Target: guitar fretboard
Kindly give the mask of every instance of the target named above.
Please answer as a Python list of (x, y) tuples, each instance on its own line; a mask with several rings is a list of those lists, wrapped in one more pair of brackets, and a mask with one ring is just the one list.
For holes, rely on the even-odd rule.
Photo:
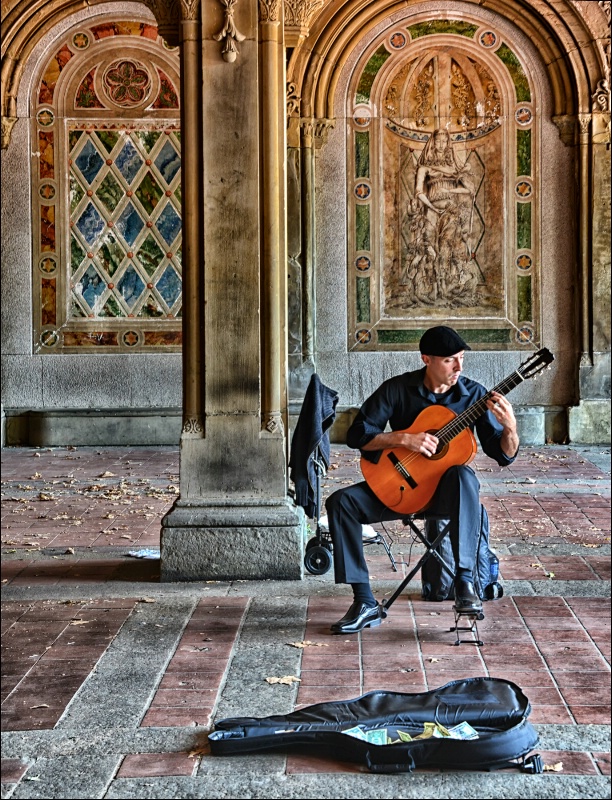
[(450, 422), (439, 430), (436, 435), (439, 440), (440, 448), (447, 444), (462, 431), (475, 423), (477, 419), (481, 416), (488, 410), (486, 404), (494, 392), (504, 396), (526, 379), (517, 370), (488, 392), (474, 404), (458, 415)]

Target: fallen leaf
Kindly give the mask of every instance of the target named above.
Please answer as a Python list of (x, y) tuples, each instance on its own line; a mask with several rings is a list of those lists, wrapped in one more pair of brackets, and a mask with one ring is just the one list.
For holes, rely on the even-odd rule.
[(149, 597), (142, 597), (144, 598), (140, 598), (139, 602), (148, 603), (154, 603), (157, 601), (153, 598)]
[(264, 680), (270, 684), (276, 684), (291, 685), (296, 682), (301, 682), (301, 679), (295, 676), (285, 676), (281, 677), (268, 677)]
[(205, 755), (210, 753), (210, 748), (208, 747), (201, 747), (203, 748), (198, 748), (190, 751), (188, 755), (188, 758), (193, 758), (200, 755)]
[(97, 476), (97, 477), (102, 478), (111, 477), (115, 477), (115, 474), (109, 471), (105, 471), (105, 472)]
[(47, 708), (51, 707), (48, 705), (50, 704), (42, 703), (44, 704), (33, 705), (35, 706), (30, 706), (30, 709)]
[(90, 620), (86, 620), (78, 619), (70, 623), (70, 625), (75, 625), (73, 626), (80, 625), (88, 624)]
[(555, 762), (557, 763), (551, 765), (545, 764), (543, 768), (545, 772), (546, 771), (551, 771), (558, 772), (563, 771), (563, 762)]
[(439, 662), (440, 659), (433, 657), (428, 658), (428, 660), (431, 663)]
[(311, 646), (313, 647), (330, 646), (326, 643), (315, 642), (308, 640), (303, 640), (305, 641), (286, 643), (290, 646), (297, 648), (303, 648)]
[(32, 480), (34, 480), (42, 477), (42, 475), (40, 473), (36, 472), (29, 478)]
[(47, 493), (41, 492), (40, 492), (38, 496), (38, 499), (42, 501), (51, 501), (55, 500), (55, 496)]
[(67, 554), (75, 554), (75, 550), (73, 547), (69, 547), (64, 551), (66, 555)]

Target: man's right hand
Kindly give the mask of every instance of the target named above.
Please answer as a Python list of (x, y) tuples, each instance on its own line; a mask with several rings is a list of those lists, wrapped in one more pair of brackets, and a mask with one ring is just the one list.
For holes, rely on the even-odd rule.
[(397, 445), (404, 447), (412, 452), (419, 453), (428, 457), (435, 455), (439, 442), (437, 437), (427, 432), (417, 433), (418, 434), (402, 433), (396, 433), (397, 440)]

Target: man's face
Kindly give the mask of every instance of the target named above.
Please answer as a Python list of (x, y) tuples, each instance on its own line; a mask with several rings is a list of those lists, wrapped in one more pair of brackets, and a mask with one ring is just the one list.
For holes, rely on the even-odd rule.
[(439, 385), (446, 385), (451, 386), (455, 385), (462, 371), (464, 355), (464, 351), (461, 351), (451, 356), (445, 357), (422, 355), (422, 360), (426, 366), (428, 375), (432, 383)]

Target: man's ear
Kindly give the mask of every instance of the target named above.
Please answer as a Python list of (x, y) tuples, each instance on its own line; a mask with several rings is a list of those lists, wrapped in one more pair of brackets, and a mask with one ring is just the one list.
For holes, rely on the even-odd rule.
[(429, 356), (424, 354), (421, 354), (421, 358), (426, 367), (431, 363), (431, 360)]

